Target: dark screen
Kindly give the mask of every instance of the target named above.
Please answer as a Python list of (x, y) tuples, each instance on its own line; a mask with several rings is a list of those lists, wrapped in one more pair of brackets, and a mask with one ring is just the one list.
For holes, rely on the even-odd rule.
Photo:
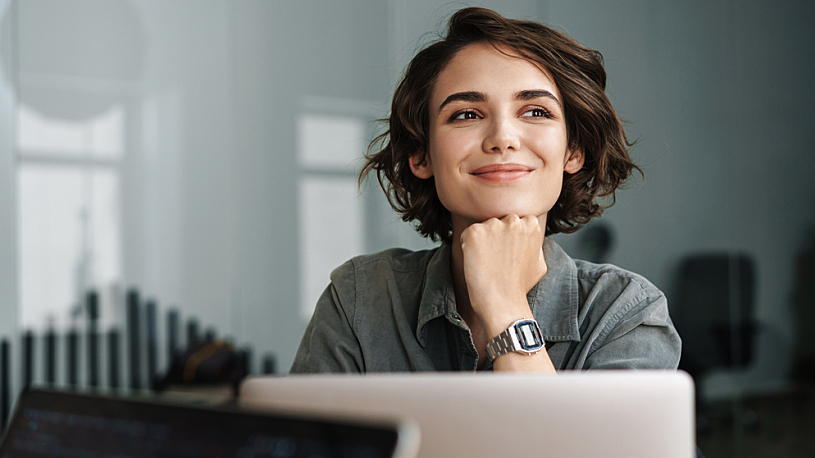
[(24, 394), (0, 447), (0, 457), (108, 457), (241, 457), (387, 458), (392, 455), (398, 434), (393, 428), (341, 423), (290, 416), (270, 415), (223, 409), (209, 409), (131, 400), (127, 399), (43, 390), (33, 390)]

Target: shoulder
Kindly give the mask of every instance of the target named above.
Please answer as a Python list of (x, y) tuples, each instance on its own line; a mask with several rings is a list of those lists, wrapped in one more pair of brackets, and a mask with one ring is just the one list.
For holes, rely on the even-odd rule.
[(348, 306), (352, 304), (387, 292), (389, 284), (396, 285), (401, 289), (406, 287), (415, 288), (423, 282), (428, 267), (442, 247), (429, 250), (413, 251), (401, 248), (393, 248), (376, 253), (363, 255), (352, 258), (334, 270), (330, 277), (331, 283), (340, 301)]
[(577, 277), (580, 282), (588, 286), (609, 290), (609, 292), (631, 290), (631, 292), (649, 295), (663, 295), (659, 289), (643, 276), (611, 264), (597, 264), (586, 261), (574, 259), (577, 270)]
[(668, 314), (667, 301), (663, 292), (643, 276), (610, 264), (597, 264), (580, 260), (575, 260), (579, 290), (581, 308), (589, 307), (604, 314), (611, 314), (616, 320), (620, 320), (637, 316), (644, 321), (668, 324), (670, 320)]
[(332, 282), (344, 279), (349, 276), (353, 276), (357, 274), (361, 271), (374, 271), (384, 269), (399, 272), (403, 272), (407, 273), (424, 271), (435, 253), (440, 249), (438, 248), (419, 251), (413, 251), (402, 248), (394, 248), (371, 254), (362, 255), (352, 258), (334, 270), (331, 274), (331, 278)]

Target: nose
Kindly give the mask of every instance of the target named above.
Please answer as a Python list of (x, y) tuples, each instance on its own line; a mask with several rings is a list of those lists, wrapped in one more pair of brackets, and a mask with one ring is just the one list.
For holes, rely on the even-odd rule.
[(517, 151), (520, 147), (520, 139), (515, 127), (509, 118), (504, 117), (494, 118), (490, 124), (488, 133), (484, 139), (483, 148), (484, 152), (489, 153), (495, 153), (502, 154), (509, 151)]

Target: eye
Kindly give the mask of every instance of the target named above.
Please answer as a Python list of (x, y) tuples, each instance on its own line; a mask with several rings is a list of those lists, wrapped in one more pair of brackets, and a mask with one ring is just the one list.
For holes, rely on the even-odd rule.
[(551, 113), (547, 110), (543, 108), (539, 107), (534, 107), (529, 109), (522, 114), (522, 117), (527, 117), (540, 118), (538, 117), (550, 118), (552, 117)]
[(453, 114), (449, 119), (449, 121), (474, 120), (479, 118), (479, 114), (472, 110), (463, 110), (465, 111), (460, 111)]

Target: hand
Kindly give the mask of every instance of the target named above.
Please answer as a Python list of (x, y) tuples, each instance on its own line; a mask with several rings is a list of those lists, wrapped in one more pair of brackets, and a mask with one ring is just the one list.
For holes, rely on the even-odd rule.
[(501, 331), (514, 321), (523, 317), (532, 317), (526, 297), (527, 292), (545, 275), (547, 269), (542, 250), (544, 232), (540, 225), (538, 218), (531, 216), (520, 218), (516, 215), (509, 215), (499, 219), (494, 218), (481, 223), (473, 224), (463, 231), (460, 238), (463, 256), (464, 275), (472, 309), (481, 319), (488, 332)]

